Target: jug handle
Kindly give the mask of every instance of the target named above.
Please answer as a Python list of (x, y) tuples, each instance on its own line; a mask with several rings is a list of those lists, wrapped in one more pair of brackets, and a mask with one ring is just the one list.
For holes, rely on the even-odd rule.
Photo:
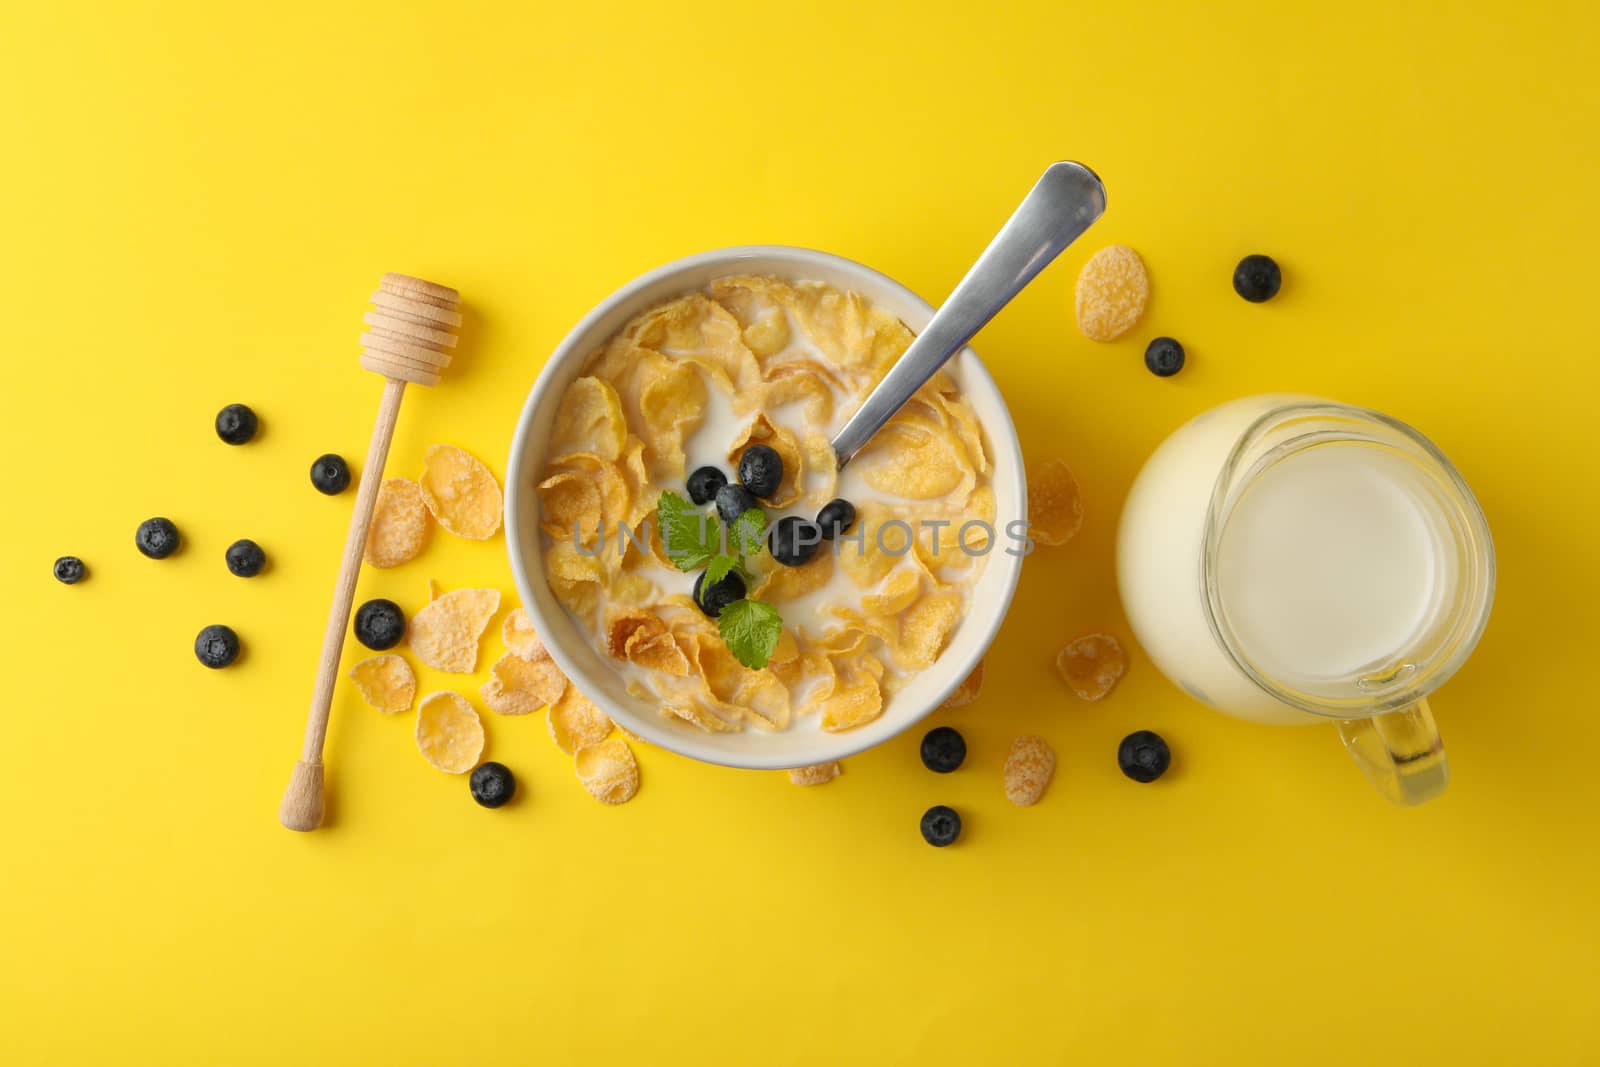
[(1448, 764), (1439, 733), (1426, 698), (1403, 708), (1373, 717), (1338, 721), (1338, 728), (1343, 743), (1369, 780), (1393, 803), (1408, 806), (1416, 805), (1442, 794), (1449, 780)]

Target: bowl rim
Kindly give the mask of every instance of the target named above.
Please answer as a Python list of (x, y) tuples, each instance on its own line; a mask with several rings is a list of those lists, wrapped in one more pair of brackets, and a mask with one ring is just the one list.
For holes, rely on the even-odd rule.
[[(585, 357), (603, 338), (590, 338), (597, 325), (622, 306), (677, 277), (717, 266), (737, 274), (741, 263), (754, 260), (780, 260), (794, 267), (792, 278), (804, 279), (807, 265), (859, 279), (864, 297), (874, 300), (887, 291), (923, 316), (914, 328), (921, 331), (935, 308), (904, 284), (865, 264), (828, 252), (804, 247), (772, 244), (729, 246), (684, 256), (638, 275), (603, 298), (569, 330), (545, 360), (521, 408), (505, 468), (505, 543), (519, 600), (542, 638), (548, 631), (521, 549), (523, 494), (532, 490), (522, 467), (535, 426), (533, 415), (569, 360)], [(821, 757), (811, 754), (799, 763), (779, 745), (760, 751), (728, 751), (700, 746), (698, 736), (659, 720), (637, 715), (598, 688), (593, 703), (629, 732), (664, 749), (695, 760), (733, 768), (775, 770), (843, 759), (861, 753), (915, 726), (939, 707), (976, 667), (993, 642), (1010, 610), (1025, 556), (992, 551), (986, 568), (1001, 567), (1001, 590), (989, 617), (979, 621), (969, 612), (957, 634), (960, 645), (947, 648), (931, 670), (945, 672), (926, 705), (912, 714), (884, 715), (860, 727), (828, 736), (835, 741)], [(998, 426), (985, 423), (985, 431), (997, 452), (990, 482), (1006, 478), (1020, 516), (1027, 515), (1027, 491), (1021, 447), (1012, 416), (997, 383), (969, 344), (952, 359), (959, 362), (966, 387), (986, 390), (1003, 418)], [(544, 645), (571, 685), (587, 674), (555, 639)]]

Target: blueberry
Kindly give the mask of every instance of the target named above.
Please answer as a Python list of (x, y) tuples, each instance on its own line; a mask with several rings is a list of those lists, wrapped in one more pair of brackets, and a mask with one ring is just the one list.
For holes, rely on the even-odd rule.
[(780, 519), (769, 534), (768, 543), (770, 553), (775, 561), (785, 566), (796, 567), (808, 562), (815, 554), (822, 540), (822, 533), (816, 524), (797, 516), (789, 516)]
[(204, 666), (213, 669), (225, 668), (235, 661), (240, 651), (240, 643), (236, 632), (226, 625), (210, 625), (203, 628), (195, 639), (194, 650), (197, 657)]
[(179, 548), (180, 536), (178, 529), (170, 520), (162, 517), (148, 519), (141, 523), (136, 532), (136, 546), (141, 553), (152, 559), (163, 559), (169, 556)]
[(1127, 777), (1142, 783), (1152, 782), (1163, 775), (1170, 765), (1170, 751), (1163, 737), (1151, 731), (1141, 730), (1129, 735), (1122, 740), (1118, 750), (1118, 765)]
[(921, 818), (920, 827), (924, 841), (936, 847), (944, 847), (951, 844), (958, 838), (961, 831), (961, 818), (954, 809), (943, 805), (937, 805), (928, 809)]
[(354, 633), (360, 643), (372, 650), (381, 651), (394, 647), (404, 636), (406, 628), (406, 619), (398, 605), (388, 599), (372, 599), (362, 604), (355, 614)]
[(70, 585), (79, 582), (86, 575), (86, 569), (81, 559), (74, 556), (64, 556), (57, 559), (53, 566), (53, 576), (62, 583)]
[(1183, 368), (1185, 361), (1185, 352), (1182, 344), (1170, 337), (1158, 337), (1148, 344), (1145, 354), (1145, 364), (1150, 372), (1161, 377), (1172, 377)]
[(250, 441), (258, 430), (258, 419), (254, 412), (245, 405), (236, 403), (225, 406), (217, 415), (215, 421), (215, 430), (221, 440), (231, 445), (242, 445)]
[(1265, 255), (1253, 254), (1242, 259), (1236, 267), (1233, 277), (1233, 286), (1237, 294), (1249, 302), (1258, 303), (1271, 299), (1280, 289), (1282, 278), (1279, 266), (1273, 259)]
[(824, 539), (831, 540), (848, 532), (856, 521), (856, 510), (850, 502), (842, 498), (837, 498), (824, 505), (817, 515), (816, 522), (821, 530), (821, 534)]
[(966, 755), (966, 744), (961, 734), (952, 727), (942, 726), (929, 731), (922, 740), (920, 752), (922, 761), (927, 768), (937, 773), (949, 773), (960, 767)]
[(776, 450), (766, 445), (757, 444), (746, 448), (739, 458), (738, 475), (741, 482), (756, 497), (769, 497), (778, 490), (784, 474), (783, 462)]
[(723, 579), (707, 586), (705, 582), (706, 572), (702, 571), (697, 577), (693, 589), (693, 599), (705, 614), (714, 618), (728, 605), (746, 596), (746, 586), (743, 579), (737, 571), (730, 571)]
[(265, 552), (253, 541), (248, 539), (240, 539), (226, 549), (225, 560), (228, 570), (236, 576), (248, 578), (258, 575), (266, 564)]
[(736, 521), (740, 515), (756, 506), (754, 498), (749, 490), (741, 485), (729, 483), (724, 485), (716, 491), (715, 498), (717, 512), (724, 522), (730, 524)]
[(350, 484), (351, 476), (349, 468), (345, 460), (336, 454), (323, 454), (313, 464), (310, 471), (311, 483), (321, 492), (327, 495), (336, 495), (344, 491)]
[(516, 790), (516, 780), (510, 769), (500, 763), (491, 761), (483, 764), (471, 772), (469, 786), (472, 797), (480, 805), (487, 808), (498, 808), (511, 800)]
[(687, 490), (692, 503), (703, 506), (713, 501), (721, 488), (727, 484), (727, 477), (721, 470), (713, 466), (707, 466), (696, 469), (687, 479)]

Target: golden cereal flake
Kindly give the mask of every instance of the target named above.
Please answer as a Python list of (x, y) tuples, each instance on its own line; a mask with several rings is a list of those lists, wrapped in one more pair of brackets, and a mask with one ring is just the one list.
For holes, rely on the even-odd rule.
[(798, 786), (810, 786), (824, 784), (831, 781), (841, 773), (842, 767), (838, 761), (830, 761), (825, 763), (789, 769), (787, 773), (791, 783)]
[(433, 445), (425, 453), (424, 468), (418, 482), (426, 507), (440, 525), (450, 532), (467, 539), (486, 540), (499, 529), (502, 515), (502, 496), (500, 486), (486, 465), (464, 450), (452, 445)]
[(569, 684), (559, 700), (549, 708), (549, 727), (553, 741), (561, 751), (570, 755), (587, 745), (597, 744), (607, 738), (612, 729), (612, 721), (574, 686)]
[(961, 618), (962, 597), (955, 593), (935, 593), (921, 599), (905, 612), (901, 619), (900, 637), (895, 647), (895, 658), (898, 665), (907, 670), (924, 670), (932, 666)]
[(1091, 633), (1075, 638), (1062, 648), (1057, 655), (1056, 666), (1062, 678), (1078, 697), (1086, 701), (1098, 701), (1109, 693), (1125, 673), (1128, 665), (1128, 657), (1115, 637), (1101, 633)]
[(558, 406), (549, 444), (552, 453), (558, 455), (571, 452), (589, 452), (609, 460), (616, 460), (622, 453), (627, 433), (626, 424), (617, 392), (609, 382), (593, 376), (578, 378), (569, 385)]
[(640, 778), (637, 762), (627, 743), (620, 738), (612, 738), (585, 745), (577, 750), (574, 757), (575, 772), (586, 790), (598, 801), (612, 805), (623, 804), (637, 794)]
[(1078, 533), (1083, 523), (1083, 506), (1078, 483), (1069, 466), (1061, 459), (1051, 458), (1036, 466), (1028, 476), (1029, 536), (1035, 541), (1048, 546), (1063, 545)]
[(1131, 331), (1144, 313), (1150, 292), (1149, 278), (1144, 264), (1137, 252), (1128, 246), (1114, 245), (1099, 250), (1086, 262), (1079, 275), (1076, 288), (1076, 314), (1080, 329), (1088, 339), (1099, 342), (1111, 342)]
[(542, 640), (532, 626), (531, 621), (525, 608), (519, 606), (507, 615), (502, 626), (502, 635), (504, 643), (509, 651), (526, 660), (533, 661), (549, 658), (549, 653)]
[(364, 550), (365, 561), (372, 566), (383, 568), (398, 566), (417, 557), (425, 546), (428, 513), (420, 488), (416, 482), (403, 478), (390, 478), (380, 484)]
[(429, 694), (418, 708), (415, 736), (419, 750), (430, 765), (446, 773), (461, 774), (471, 770), (481, 757), (485, 742), (483, 726), (477, 712), (464, 697), (455, 692), (446, 690)]
[(1041, 798), (1051, 780), (1055, 766), (1055, 755), (1051, 747), (1043, 738), (1033, 735), (1025, 735), (1014, 739), (1004, 765), (1004, 785), (1006, 797), (1017, 806), (1031, 806)]
[(492, 666), (490, 678), (480, 686), (480, 694), (491, 711), (506, 715), (521, 715), (530, 713), (559, 701), (569, 683), (552, 659), (546, 658), (530, 661), (508, 651)]
[(441, 595), (422, 608), (412, 619), (407, 632), (407, 641), (423, 664), (438, 670), (455, 673), (471, 673), (476, 667), (479, 640), (490, 619), (499, 608), (500, 594), (498, 590), (481, 588), (455, 590)]
[(594, 546), (596, 539), (603, 534), (601, 492), (593, 480), (575, 471), (565, 471), (539, 482), (536, 489), (540, 510), (540, 528), (554, 540), (577, 540), (587, 548)]
[(348, 673), (363, 699), (375, 709), (386, 714), (394, 714), (408, 710), (416, 696), (417, 681), (411, 666), (403, 657), (391, 653), (370, 657), (355, 664)]

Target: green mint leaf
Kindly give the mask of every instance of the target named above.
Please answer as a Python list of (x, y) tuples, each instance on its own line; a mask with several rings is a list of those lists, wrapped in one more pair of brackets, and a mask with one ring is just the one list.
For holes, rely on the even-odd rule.
[(766, 514), (760, 508), (752, 508), (741, 514), (735, 522), (732, 529), (732, 547), (741, 557), (758, 555), (762, 547), (767, 525)]
[(706, 514), (672, 491), (662, 491), (658, 499), (657, 516), (662, 540), (668, 555), (680, 571), (691, 571), (704, 565), (718, 554), (718, 529), (716, 523), (708, 520)]
[(739, 561), (737, 557), (729, 555), (718, 555), (709, 563), (704, 581), (707, 586), (721, 581), (732, 571), (738, 567)]
[(781, 629), (781, 618), (776, 608), (764, 602), (746, 598), (734, 602), (723, 608), (718, 618), (719, 630), (727, 646), (737, 660), (747, 668), (758, 670), (765, 667), (779, 640)]

